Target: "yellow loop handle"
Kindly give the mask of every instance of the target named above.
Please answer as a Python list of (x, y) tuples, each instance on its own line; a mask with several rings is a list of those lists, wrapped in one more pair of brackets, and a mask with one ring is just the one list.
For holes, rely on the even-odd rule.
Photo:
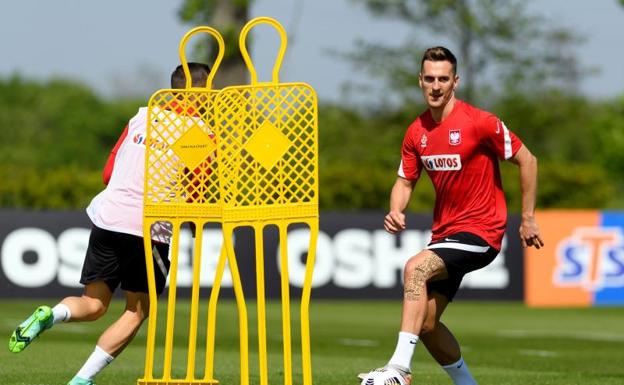
[(281, 42), (280, 47), (272, 72), (272, 83), (279, 83), (279, 72), (286, 49), (287, 45), (287, 35), (285, 30), (281, 24), (273, 18), (267, 17), (257, 17), (246, 23), (241, 32), (239, 39), (240, 50), (246, 65), (249, 70), (251, 77), (251, 83), (254, 84), (258, 83), (257, 74), (254, 66), (247, 49), (246, 44), (247, 35), (252, 28), (259, 24), (268, 24), (274, 27), (280, 35)]
[(185, 48), (187, 43), (194, 34), (198, 33), (207, 33), (214, 37), (218, 44), (219, 49), (217, 55), (206, 82), (206, 88), (211, 90), (213, 79), (222, 60), (224, 55), (225, 44), (222, 35), (214, 28), (206, 26), (201, 26), (194, 28), (186, 33), (181, 40), (179, 46), (179, 55), (185, 76), (186, 82), (185, 88), (187, 89), (192, 88), (192, 80), (186, 57)]

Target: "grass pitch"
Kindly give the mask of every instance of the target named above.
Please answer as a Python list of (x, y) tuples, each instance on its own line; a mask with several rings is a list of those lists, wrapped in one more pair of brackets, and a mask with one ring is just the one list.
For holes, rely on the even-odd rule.
[[(458, 302), (449, 306), (443, 320), (455, 333), (463, 347), (464, 357), (480, 385), (624, 385), (624, 308), (554, 309), (529, 309), (520, 303)], [(400, 311), (400, 301), (330, 301), (313, 299), (311, 310), (312, 357), (314, 385), (357, 385), (356, 373), (383, 365), (392, 354), (396, 340)], [(25, 351), (19, 354), (10, 353), (7, 347), (0, 349), (0, 385), (50, 385), (65, 384), (76, 372), (91, 352), (100, 332), (123, 311), (123, 302), (115, 301), (105, 317), (93, 323), (60, 324), (47, 331)], [(218, 332), (215, 359), (215, 377), (224, 385), (239, 385), (238, 322), (235, 303), (224, 300), (219, 303), (217, 327)], [(136, 384), (136, 379), (144, 374), (145, 326), (127, 350), (95, 379), (98, 385)], [(267, 334), (269, 353), (269, 384), (283, 384), (281, 317), (279, 303), (271, 302), (268, 307)], [(11, 331), (40, 304), (54, 305), (53, 301), (12, 300), (0, 302), (0, 326), (7, 345)], [(452, 382), (427, 353), (423, 345), (419, 344), (413, 361), (414, 385), (448, 385)], [(186, 367), (185, 355), (188, 327), (187, 302), (180, 302), (175, 333), (174, 374), (184, 375)], [(293, 358), (294, 384), (301, 384), (301, 365), (298, 328), (298, 304), (292, 304)], [(250, 360), (251, 384), (259, 384), (257, 369), (255, 307), (251, 303), (248, 310), (250, 321)], [(199, 332), (196, 372), (203, 373), (203, 348), (206, 334)], [(163, 363), (157, 361), (155, 367), (157, 376)], [(200, 325), (205, 325), (205, 317), (200, 317)]]

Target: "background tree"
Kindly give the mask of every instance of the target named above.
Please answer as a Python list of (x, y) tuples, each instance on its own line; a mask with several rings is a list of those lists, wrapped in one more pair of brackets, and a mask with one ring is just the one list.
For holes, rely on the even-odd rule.
[[(405, 42), (393, 46), (359, 41), (356, 50), (348, 57), (373, 75), (379, 74), (404, 101), (413, 101), (420, 92), (417, 88), (420, 62), (424, 48), (434, 45), (449, 44), (449, 48), (458, 54), (460, 76), (462, 80), (460, 94), (464, 99), (474, 102), (479, 92), (498, 91), (495, 87), (485, 87), (484, 77), (497, 80), (488, 84), (498, 83), (506, 90), (527, 90), (539, 83), (540, 88), (551, 86), (563, 87), (570, 91), (574, 91), (583, 72), (572, 50), (574, 44), (579, 43), (580, 38), (565, 28), (555, 27), (553, 22), (528, 12), (526, 0), (354, 0), (365, 5), (375, 16), (405, 23), (410, 30)], [(422, 36), (431, 36), (427, 40)]]
[(84, 208), (93, 196), (103, 188), (102, 169), (109, 153), (130, 117), (136, 113), (137, 109), (145, 101), (127, 100), (105, 100), (89, 88), (74, 81), (54, 79), (44, 82), (24, 79), (17, 75), (7, 79), (0, 79), (0, 130), (4, 133), (0, 146), (0, 207), (22, 207), (34, 209)]
[[(250, 0), (184, 0), (178, 12), (179, 19), (184, 22), (193, 26), (206, 25), (216, 28), (223, 36), (225, 41), (225, 51), (223, 60), (214, 81), (214, 88), (220, 88), (230, 85), (246, 84), (247, 70), (240, 54), (238, 44), (239, 33), (248, 18)], [(193, 60), (206, 63), (212, 65), (216, 56), (217, 45), (212, 37), (201, 36), (194, 48)]]

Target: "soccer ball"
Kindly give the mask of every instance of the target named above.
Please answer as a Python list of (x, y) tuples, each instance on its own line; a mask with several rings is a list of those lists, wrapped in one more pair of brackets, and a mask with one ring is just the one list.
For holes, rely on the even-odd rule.
[(407, 385), (407, 384), (403, 377), (399, 372), (392, 368), (388, 367), (376, 369), (367, 374), (362, 381), (360, 385)]

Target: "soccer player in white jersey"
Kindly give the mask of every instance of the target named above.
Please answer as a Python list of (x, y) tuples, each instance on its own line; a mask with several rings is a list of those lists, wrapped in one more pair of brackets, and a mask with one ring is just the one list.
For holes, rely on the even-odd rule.
[(440, 317), (456, 293), (465, 274), (488, 265), (499, 252), (506, 225), (507, 213), (498, 160), (508, 160), (519, 167), (522, 198), (522, 216), (519, 234), (523, 247), (543, 247), (543, 242), (534, 216), (537, 179), (537, 160), (515, 135), (494, 115), (455, 98), (455, 90), (459, 83), (456, 58), (446, 47), (433, 47), (425, 51), (421, 64), (419, 83), (428, 108), (408, 127), (402, 146), (402, 156), (397, 178), (390, 195), (390, 210), (384, 220), (384, 228), (393, 235), (406, 229), (405, 210), (416, 182), (424, 169), (434, 185), (436, 195), (431, 244), (406, 261), (404, 272), (404, 295), (400, 330), (395, 351), (386, 365), (399, 371), (409, 384), (411, 380), (410, 364), (416, 346), (420, 340), (433, 357), (450, 376), (455, 385), (477, 385), (462, 357), (459, 344), (449, 329), (440, 321)]
[[(81, 297), (66, 297), (53, 307), (39, 306), (32, 315), (17, 327), (10, 337), (9, 348), (12, 352), (19, 353), (44, 331), (61, 322), (93, 321), (101, 317), (107, 310), (114, 292), (119, 285), (124, 292), (126, 301), (125, 311), (99, 338), (93, 352), (67, 385), (94, 385), (94, 376), (114, 360), (131, 341), (148, 315), (149, 303), (147, 276), (143, 238), (143, 213), (145, 141), (147, 124), (147, 107), (142, 107), (128, 123), (112, 151), (104, 168), (103, 179), (107, 187), (92, 200), (86, 211), (93, 224), (80, 281), (85, 286)], [(155, 261), (154, 265), (157, 290), (159, 294), (163, 291), (169, 267), (168, 253), (171, 227), (159, 222), (152, 227), (152, 244)], [(208, 65), (197, 63), (189, 63), (193, 87), (205, 87), (210, 69)], [(178, 66), (171, 75), (171, 87), (175, 89), (185, 89), (186, 81), (182, 66)]]

